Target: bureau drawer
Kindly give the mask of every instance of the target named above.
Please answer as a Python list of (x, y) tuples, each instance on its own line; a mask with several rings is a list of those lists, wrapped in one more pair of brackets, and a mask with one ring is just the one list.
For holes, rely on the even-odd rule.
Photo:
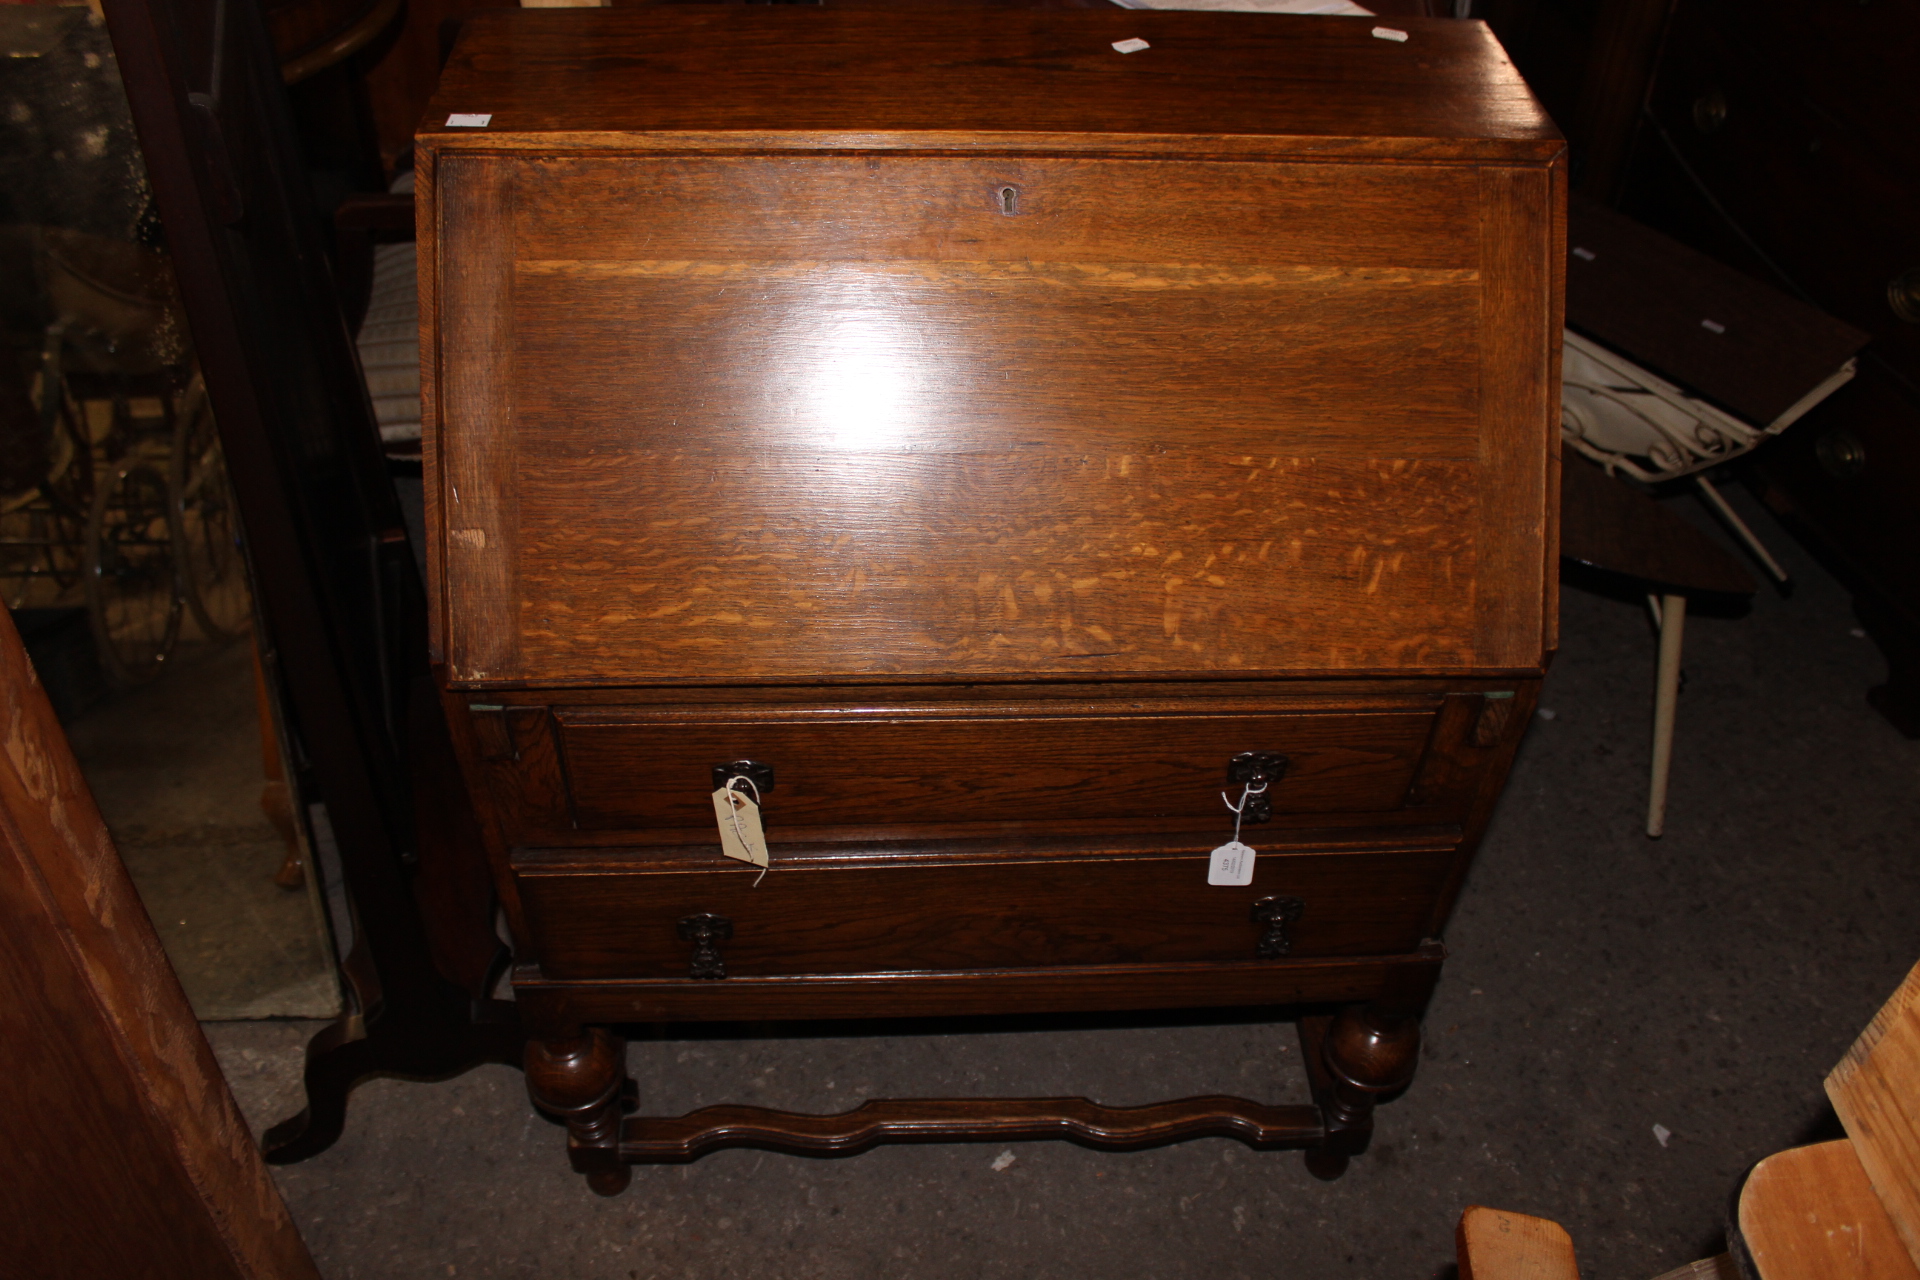
[(652, 829), (712, 842), (713, 766), (746, 759), (772, 767), (775, 786), (762, 800), (769, 838), (776, 842), (822, 836), (828, 830), (1017, 825), (1044, 832), (1080, 822), (1151, 823), (1166, 829), (1228, 831), (1231, 819), (1221, 800), (1231, 760), (1242, 752), (1269, 752), (1286, 756), (1285, 773), (1267, 794), (1275, 814), (1386, 812), (1401, 808), (1429, 740), (1441, 698), (1411, 697), (1317, 706), (1233, 699), (1188, 699), (1073, 705), (1030, 701), (872, 706), (829, 704), (734, 710), (614, 707), (560, 708), (555, 715), (574, 825), (583, 830)]
[[(728, 976), (982, 969), (1046, 966), (1255, 960), (1267, 938), (1269, 958), (1385, 954), (1409, 951), (1421, 941), (1452, 861), (1458, 831), (1438, 839), (1333, 851), (1261, 851), (1250, 886), (1209, 886), (1207, 850), (1084, 853), (1036, 858), (912, 856), (850, 861), (779, 857), (757, 888), (758, 871), (704, 860), (622, 869), (614, 862), (551, 853), (522, 855), (515, 872), (541, 971), (555, 979), (687, 978), (695, 958), (697, 919), (716, 916), (727, 924), (712, 944)], [(1299, 903), (1278, 948), (1255, 904), (1289, 897)]]

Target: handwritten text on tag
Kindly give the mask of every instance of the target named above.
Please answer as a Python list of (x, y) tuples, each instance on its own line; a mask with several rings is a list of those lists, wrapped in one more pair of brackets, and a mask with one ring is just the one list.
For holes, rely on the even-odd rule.
[(767, 868), (769, 861), (758, 804), (748, 795), (724, 786), (711, 793), (724, 856)]
[(1211, 851), (1208, 878), (1209, 885), (1243, 886), (1251, 883), (1256, 851), (1235, 839)]

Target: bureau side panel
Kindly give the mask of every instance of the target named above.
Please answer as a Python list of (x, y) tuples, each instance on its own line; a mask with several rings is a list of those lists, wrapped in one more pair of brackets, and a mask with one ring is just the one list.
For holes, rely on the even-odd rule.
[(445, 655), (453, 671), (472, 679), (518, 675), (523, 667), (516, 617), (521, 596), (519, 472), (514, 433), (513, 349), (525, 337), (516, 330), (513, 313), (513, 279), (514, 165), (501, 157), (463, 154), (440, 157), (434, 172), (433, 316), (422, 360), (435, 368), (432, 412), (423, 424), (436, 465), (428, 480), (434, 491), (435, 525), (429, 532), (431, 577), (447, 627)]
[(1481, 172), (1482, 384), (1482, 453), (1479, 480), (1479, 526), (1475, 620), (1479, 650), (1491, 663), (1515, 666), (1537, 665), (1551, 642), (1543, 601), (1551, 603), (1557, 578), (1559, 413), (1558, 355), (1562, 339), (1562, 271), (1555, 255), (1564, 256), (1564, 193), (1551, 170), (1494, 168)]

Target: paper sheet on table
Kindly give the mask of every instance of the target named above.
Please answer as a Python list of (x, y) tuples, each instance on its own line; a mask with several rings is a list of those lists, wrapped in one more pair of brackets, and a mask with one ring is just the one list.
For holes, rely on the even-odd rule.
[(1133, 9), (1232, 11), (1246, 11), (1305, 15), (1372, 16), (1373, 11), (1345, 0), (1111, 0), (1118, 6)]

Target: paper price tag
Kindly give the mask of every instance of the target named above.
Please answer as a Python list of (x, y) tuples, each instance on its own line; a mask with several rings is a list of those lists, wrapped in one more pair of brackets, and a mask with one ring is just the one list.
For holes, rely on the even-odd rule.
[(1208, 878), (1209, 885), (1242, 886), (1250, 884), (1252, 880), (1256, 850), (1235, 839), (1211, 851)]
[(763, 868), (770, 866), (758, 805), (749, 795), (722, 786), (711, 794), (724, 855)]
[(455, 113), (449, 115), (446, 122), (446, 127), (486, 128), (490, 125), (491, 113)]

